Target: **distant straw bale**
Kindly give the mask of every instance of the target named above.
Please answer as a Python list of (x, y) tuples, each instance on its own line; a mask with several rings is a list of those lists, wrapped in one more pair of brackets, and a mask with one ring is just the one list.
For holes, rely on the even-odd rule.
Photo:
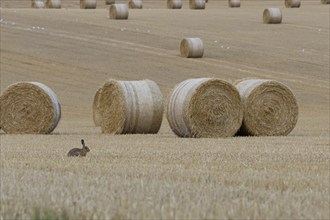
[(228, 0), (228, 3), (229, 7), (240, 7), (241, 1), (239, 0)]
[(321, 0), (321, 4), (330, 4), (330, 0)]
[(110, 19), (128, 19), (129, 12), (128, 9), (128, 5), (126, 4), (112, 4), (110, 7), (109, 11)]
[(189, 5), (190, 9), (205, 9), (205, 2), (206, 4), (205, 0), (189, 0)]
[(99, 108), (102, 119), (101, 122), (101, 128), (103, 133), (123, 134), (134, 133), (157, 133), (160, 128), (163, 116), (163, 99), (162, 94), (157, 84), (151, 80), (131, 81), (123, 81), (109, 80), (103, 85), (99, 101)]
[(182, 0), (167, 0), (167, 8), (170, 9), (181, 9), (182, 7)]
[(50, 8), (59, 9), (61, 8), (61, 0), (47, 0), (46, 3), (46, 8)]
[(143, 4), (142, 0), (130, 0), (129, 3), (129, 8), (132, 9), (141, 9), (143, 8)]
[(80, 0), (80, 8), (83, 9), (96, 9), (97, 3), (97, 1), (95, 0)]
[(21, 82), (9, 86), (0, 97), (0, 123), (2, 128), (6, 133), (15, 134), (46, 134), (50, 133), (54, 130), (61, 118), (61, 108), (55, 93), (48, 87), (42, 83), (34, 82)]
[(278, 8), (268, 8), (264, 10), (263, 15), (263, 22), (266, 24), (278, 24), (282, 22), (282, 13), (280, 9)]
[(33, 8), (42, 9), (40, 8), (45, 8), (45, 4), (43, 0), (32, 0), (31, 3), (31, 7)]
[(110, 5), (115, 4), (115, 0), (105, 0), (105, 4), (108, 5)]
[(296, 99), (294, 95), (288, 87), (283, 84), (273, 80), (249, 79), (236, 83), (236, 86), (240, 93), (244, 110), (243, 122), (239, 134), (245, 135), (262, 136), (275, 136), (288, 135), (294, 128), (298, 119), (298, 107)]
[(101, 125), (101, 121), (102, 119), (100, 113), (99, 107), (100, 103), (100, 96), (102, 89), (102, 87), (98, 89), (94, 96), (93, 105), (93, 119), (94, 123), (96, 126), (100, 126)]
[(301, 5), (301, 1), (299, 0), (285, 0), (285, 4), (286, 8), (299, 8)]
[(203, 41), (199, 38), (185, 38), (181, 41), (180, 46), (180, 50), (181, 56), (188, 58), (200, 58), (203, 56), (204, 50)]
[(182, 82), (175, 87), (170, 96), (167, 108), (167, 119), (171, 128), (175, 134), (181, 137), (211, 137), (213, 138), (234, 136), (240, 127), (243, 119), (243, 110), (239, 93), (233, 85), (225, 81), (219, 79), (205, 78), (197, 78), (195, 79), (189, 79)]

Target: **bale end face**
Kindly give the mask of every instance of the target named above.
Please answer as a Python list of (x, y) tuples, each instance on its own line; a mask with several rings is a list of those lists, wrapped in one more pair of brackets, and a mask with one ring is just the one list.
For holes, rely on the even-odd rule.
[(280, 24), (282, 21), (282, 13), (280, 9), (278, 8), (268, 8), (264, 10), (263, 15), (263, 23), (268, 24)]

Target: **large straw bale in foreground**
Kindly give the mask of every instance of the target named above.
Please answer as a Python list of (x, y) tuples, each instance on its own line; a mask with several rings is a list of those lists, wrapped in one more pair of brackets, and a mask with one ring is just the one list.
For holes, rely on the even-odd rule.
[(96, 9), (97, 3), (97, 1), (95, 0), (80, 0), (80, 8), (83, 9)]
[(204, 53), (204, 49), (203, 42), (200, 38), (185, 38), (181, 41), (180, 46), (180, 52), (181, 56), (188, 58), (200, 58), (202, 57)]
[(61, 0), (47, 0), (46, 3), (46, 8), (51, 8), (60, 9), (61, 7)]
[(249, 79), (240, 82), (236, 84), (237, 89), (239, 90), (243, 105), (244, 111), (244, 116), (242, 126), (239, 133), (243, 135), (264, 136), (275, 136), (288, 135), (294, 128), (298, 119), (298, 107), (296, 99), (294, 95), (288, 87), (276, 81), (271, 80), (253, 79)]
[(280, 9), (278, 8), (268, 8), (264, 10), (263, 15), (263, 22), (266, 24), (280, 24), (282, 21), (282, 13)]
[(129, 12), (128, 9), (128, 5), (126, 4), (112, 4), (109, 9), (110, 20), (111, 19), (128, 19)]
[(163, 99), (162, 94), (157, 84), (151, 80), (131, 81), (122, 81), (110, 80), (103, 85), (99, 101), (99, 108), (102, 119), (101, 122), (101, 128), (103, 133), (127, 134), (128, 133), (157, 133), (160, 128), (163, 116)]
[(285, 0), (285, 4), (286, 8), (299, 8), (301, 5), (301, 1), (299, 0)]
[(93, 111), (93, 119), (94, 123), (96, 126), (100, 126), (101, 125), (101, 121), (102, 119), (100, 113), (99, 107), (100, 103), (100, 96), (102, 89), (102, 87), (98, 89), (94, 96), (93, 105), (92, 107)]
[(189, 0), (189, 5), (190, 9), (205, 9), (205, 4), (206, 6), (205, 0)]
[(170, 9), (181, 9), (182, 7), (182, 0), (167, 0), (167, 8)]
[(130, 0), (129, 3), (129, 8), (132, 9), (141, 9), (143, 8), (143, 4), (142, 0)]
[(31, 3), (31, 7), (34, 8), (40, 9), (41, 8), (45, 8), (45, 4), (43, 0), (32, 0)]
[(168, 102), (167, 113), (167, 118), (171, 128), (175, 134), (181, 137), (227, 137), (234, 136), (240, 127), (243, 119), (243, 110), (239, 93), (235, 87), (229, 83), (219, 79), (205, 78), (187, 79), (186, 80), (177, 85), (171, 94)]
[(61, 115), (61, 108), (55, 93), (48, 87), (42, 83), (34, 82), (21, 82), (9, 86), (0, 97), (0, 123), (2, 128), (6, 133), (17, 134), (47, 134), (53, 131), (59, 122)]

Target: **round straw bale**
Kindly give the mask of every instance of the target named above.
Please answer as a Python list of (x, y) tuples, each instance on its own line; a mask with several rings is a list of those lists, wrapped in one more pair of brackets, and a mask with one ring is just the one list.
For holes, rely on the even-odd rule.
[(301, 4), (301, 1), (299, 0), (285, 0), (285, 4), (286, 8), (299, 8)]
[(36, 9), (45, 8), (45, 4), (43, 0), (32, 0), (31, 5), (32, 8), (38, 8)]
[(102, 91), (102, 87), (98, 89), (94, 96), (93, 105), (93, 119), (94, 123), (96, 126), (100, 126), (101, 125), (101, 121), (102, 119), (100, 113), (99, 107), (100, 101), (99, 102), (101, 91)]
[(324, 4), (330, 4), (330, 0), (321, 0), (321, 3)]
[(157, 133), (160, 128), (163, 116), (163, 101), (162, 94), (157, 84), (151, 80), (131, 81), (122, 81), (110, 80), (103, 85), (99, 101), (99, 109), (102, 117), (101, 124), (101, 128), (103, 133), (125, 134), (130, 133)]
[(60, 9), (61, 7), (61, 0), (47, 0), (46, 3), (46, 8), (51, 8)]
[(219, 79), (205, 78), (197, 78), (195, 79), (189, 79), (182, 82), (176, 86), (170, 96), (167, 108), (167, 118), (171, 128), (175, 134), (181, 137), (225, 137), (234, 136), (240, 127), (243, 119), (243, 110), (240, 96), (236, 88), (231, 84), (225, 81)]
[(228, 0), (228, 3), (229, 7), (240, 7), (241, 2), (239, 1), (241, 0)]
[(115, 0), (105, 0), (105, 4), (108, 5), (110, 5), (115, 4)]
[(182, 7), (182, 0), (167, 0), (167, 8), (170, 9), (181, 9)]
[(264, 136), (275, 136), (288, 135), (294, 128), (298, 119), (298, 107), (296, 99), (294, 95), (288, 87), (276, 81), (271, 80), (249, 79), (240, 82), (236, 84), (236, 88), (239, 90), (243, 105), (244, 111), (243, 123), (239, 133), (243, 135)]
[(282, 22), (282, 13), (280, 9), (278, 8), (268, 8), (264, 10), (263, 15), (263, 22), (267, 24), (278, 24)]
[(180, 50), (181, 56), (188, 58), (200, 58), (202, 57), (204, 52), (203, 41), (199, 38), (185, 38), (181, 41), (180, 46)]
[(61, 117), (61, 108), (55, 93), (48, 87), (42, 83), (34, 82), (21, 82), (9, 86), (0, 98), (1, 107), (0, 122), (2, 128), (6, 133), (17, 134), (47, 134), (52, 132), (57, 125)]
[(80, 0), (80, 8), (83, 9), (96, 9), (97, 3), (97, 1), (95, 0)]
[(142, 9), (143, 7), (143, 5), (142, 0), (130, 0), (129, 3), (129, 8), (134, 9)]
[(112, 4), (110, 7), (109, 11), (110, 19), (128, 19), (129, 12), (128, 11), (128, 5), (126, 4)]
[(189, 0), (189, 5), (190, 9), (205, 9), (205, 0)]

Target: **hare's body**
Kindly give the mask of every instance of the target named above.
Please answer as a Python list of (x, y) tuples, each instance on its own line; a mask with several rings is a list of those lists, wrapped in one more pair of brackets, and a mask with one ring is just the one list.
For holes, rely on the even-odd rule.
[(86, 156), (87, 152), (91, 151), (90, 150), (85, 144), (83, 139), (82, 138), (81, 142), (83, 146), (82, 148), (74, 148), (69, 151), (67, 155), (68, 156)]

